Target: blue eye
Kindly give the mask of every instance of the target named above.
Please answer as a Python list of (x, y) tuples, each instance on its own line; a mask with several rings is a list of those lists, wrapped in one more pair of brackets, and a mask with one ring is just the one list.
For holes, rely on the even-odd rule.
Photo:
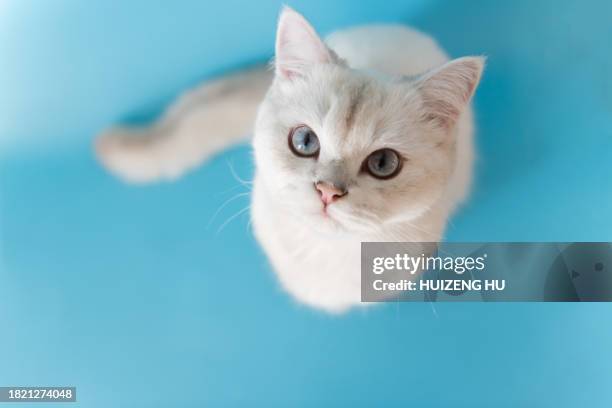
[(365, 169), (373, 176), (380, 179), (388, 179), (397, 175), (401, 169), (401, 159), (398, 153), (391, 149), (380, 149), (370, 154), (364, 164)]
[(294, 154), (300, 157), (313, 157), (319, 154), (320, 146), (318, 138), (314, 131), (307, 126), (301, 125), (292, 130), (289, 136), (289, 146)]

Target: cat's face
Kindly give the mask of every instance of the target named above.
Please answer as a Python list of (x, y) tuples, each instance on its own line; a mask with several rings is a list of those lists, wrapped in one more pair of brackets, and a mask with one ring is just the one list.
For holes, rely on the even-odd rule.
[[(319, 230), (360, 231), (364, 232), (378, 229), (388, 221), (406, 221), (419, 216), (437, 200), (444, 189), (454, 165), (455, 141), (453, 137), (453, 122), (459, 114), (459, 103), (467, 103), (482, 68), (475, 61), (467, 60), (467, 67), (460, 63), (415, 80), (382, 81), (368, 77), (345, 66), (318, 38), (310, 26), (294, 11), (286, 11), (281, 18), (277, 42), (276, 75), (274, 83), (260, 109), (256, 126), (254, 144), (258, 176), (277, 204)], [(444, 95), (450, 81), (459, 80), (466, 75), (473, 84), (456, 84), (457, 94)], [(472, 67), (475, 73), (469, 77)]]
[[(349, 230), (374, 228), (389, 220), (415, 218), (437, 199), (445, 184), (454, 161), (454, 143), (441, 132), (433, 132), (420, 119), (418, 96), (409, 84), (386, 84), (370, 79), (341, 66), (328, 65), (313, 68), (307, 76), (295, 78), (290, 82), (280, 80), (276, 82), (262, 106), (256, 132), (255, 145), (258, 171), (263, 181), (283, 208), (293, 211), (315, 225)], [(317, 183), (325, 183), (337, 187), (338, 191), (332, 202), (326, 204), (322, 199), (323, 193), (317, 189)]]

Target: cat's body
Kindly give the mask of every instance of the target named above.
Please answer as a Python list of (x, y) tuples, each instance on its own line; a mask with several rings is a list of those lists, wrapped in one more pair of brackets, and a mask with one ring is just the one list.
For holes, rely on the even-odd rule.
[[(364, 241), (438, 241), (442, 236), (447, 218), (469, 189), (472, 163), (472, 118), (468, 103), (482, 71), (482, 59), (465, 58), (446, 65), (448, 58), (432, 39), (420, 33), (401, 26), (374, 26), (355, 28), (331, 34), (325, 47), (305, 20), (292, 10), (285, 10), (280, 20), (277, 40), (276, 75), (262, 71), (254, 71), (205, 85), (185, 98), (141, 138), (116, 131), (102, 138), (98, 147), (102, 159), (109, 168), (128, 180), (141, 181), (176, 177), (211, 154), (247, 135), (260, 100), (253, 141), (257, 169), (253, 185), (252, 216), (255, 233), (269, 258), (284, 288), (301, 302), (329, 311), (341, 311), (360, 303), (360, 243)], [(316, 141), (317, 152), (309, 156), (290, 150), (296, 128)], [(398, 160), (395, 174), (367, 174), (371, 152), (390, 151), (374, 165), (389, 166), (389, 160)]]

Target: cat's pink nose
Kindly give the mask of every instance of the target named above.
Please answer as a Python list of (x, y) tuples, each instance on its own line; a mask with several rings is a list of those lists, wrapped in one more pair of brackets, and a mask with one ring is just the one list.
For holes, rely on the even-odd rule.
[(325, 182), (315, 182), (315, 187), (318, 191), (321, 199), (325, 206), (344, 196), (347, 194), (346, 188), (339, 188), (338, 186)]

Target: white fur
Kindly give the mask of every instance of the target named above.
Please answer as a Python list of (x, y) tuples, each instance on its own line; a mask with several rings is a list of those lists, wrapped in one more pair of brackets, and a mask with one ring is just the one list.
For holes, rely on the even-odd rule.
[(233, 144), (246, 140), (252, 129), (254, 118), (260, 103), (271, 82), (272, 73), (261, 67), (206, 83), (180, 97), (156, 123), (149, 127), (114, 128), (102, 133), (96, 140), (96, 152), (99, 159), (107, 169), (127, 182), (136, 183), (146, 183), (162, 180), (173, 180), (200, 164), (209, 157)]
[[(300, 302), (331, 312), (339, 312), (360, 304), (360, 243), (364, 241), (407, 241), (428, 242), (440, 240), (448, 217), (468, 192), (471, 178), (473, 125), (469, 101), (478, 83), (484, 60), (472, 57), (451, 61), (430, 37), (404, 26), (369, 26), (350, 29), (332, 34), (325, 45), (305, 19), (287, 7), (281, 15), (277, 37), (275, 76), (260, 70), (224, 79), (195, 91), (149, 130), (138, 131), (143, 137), (126, 136), (123, 131), (107, 133), (98, 143), (98, 151), (104, 164), (126, 180), (143, 181), (174, 177), (247, 134), (255, 116), (255, 108), (263, 98), (257, 115), (253, 142), (256, 164), (252, 203), (252, 216), (255, 233), (268, 256), (284, 289)], [(406, 159), (399, 175), (389, 180), (376, 179), (360, 170), (362, 163), (371, 152), (384, 147), (396, 149)], [(305, 123), (317, 134), (322, 148), (317, 159), (296, 157), (288, 148), (288, 135), (292, 128)], [(329, 205), (325, 214), (314, 184), (319, 179), (348, 185), (348, 195)]]

